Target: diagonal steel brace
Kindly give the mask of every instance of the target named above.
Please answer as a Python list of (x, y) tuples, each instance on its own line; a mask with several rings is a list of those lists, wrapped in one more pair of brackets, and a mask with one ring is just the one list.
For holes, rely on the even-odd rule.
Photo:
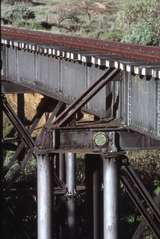
[(77, 99), (62, 112), (56, 119), (53, 123), (54, 127), (60, 127), (65, 125), (74, 114), (78, 111), (90, 100), (107, 84), (111, 81), (112, 81), (114, 76), (116, 76), (119, 72), (119, 70), (118, 69), (114, 69), (108, 68), (106, 72), (88, 89)]
[[(62, 107), (63, 103), (59, 102), (54, 109), (52, 113), (45, 126), (42, 130), (42, 132), (38, 136), (34, 143), (34, 146), (37, 145), (41, 138), (44, 130), (45, 130), (45, 127), (50, 125), (52, 122), (52, 121), (57, 114), (61, 107)], [(17, 171), (23, 170), (25, 167), (29, 159), (34, 152), (34, 147), (29, 148), (29, 149), (21, 163), (21, 166), (20, 164), (18, 168), (17, 166), (17, 169), (15, 173), (17, 176), (18, 177)], [(22, 142), (19, 146), (18, 150), (16, 154), (16, 155), (19, 154), (24, 147), (24, 143)], [(33, 122), (33, 124), (30, 130), (32, 131), (34, 127), (32, 127), (36, 125)], [(7, 173), (4, 178), (7, 179), (7, 174), (9, 173)], [(13, 181), (11, 179), (11, 177), (9, 181)], [(14, 179), (14, 174), (13, 177)], [(56, 176), (55, 177), (56, 179)]]
[[(24, 142), (22, 141), (19, 145), (15, 153), (8, 166), (9, 169), (12, 165), (13, 165), (15, 161), (23, 150), (25, 146)], [(37, 112), (33, 119), (32, 125), (31, 126), (29, 130), (30, 135), (36, 127), (40, 120), (43, 114), (42, 110), (41, 112)], [(60, 109), (62, 105), (62, 104), (60, 101), (53, 110), (51, 115), (48, 120), (46, 124), (47, 126), (52, 121), (55, 115), (57, 115), (57, 114)], [(26, 155), (25, 154), (25, 159), (27, 159), (23, 161), (26, 162), (21, 164), (26, 165), (27, 161), (28, 161), (28, 158), (32, 155), (33, 149), (32, 152)]]
[[(16, 160), (23, 150), (24, 150), (25, 146), (24, 142), (22, 141), (17, 148), (16, 152), (15, 153), (10, 161), (7, 166), (7, 172), (11, 166), (12, 167)], [(39, 122), (43, 114), (42, 115), (35, 117), (34, 116), (34, 120), (30, 128), (29, 127), (29, 132), (31, 135), (33, 131)]]
[(30, 148), (34, 147), (34, 142), (28, 131), (24, 126), (23, 124), (18, 118), (14, 111), (11, 107), (7, 101), (7, 100), (4, 95), (2, 99), (3, 106), (3, 109), (6, 114), (10, 120), (17, 130), (20, 135), (21, 135), (22, 139), (26, 146)]
[[(144, 186), (131, 167), (127, 165), (124, 165), (121, 170), (121, 178), (122, 182), (126, 188), (129, 195), (132, 200), (141, 213), (144, 218), (146, 222), (153, 232), (156, 238), (158, 239), (160, 234), (160, 230), (158, 225), (160, 224), (160, 212), (152, 198), (145, 188)], [(147, 206), (149, 210), (146, 210)], [(154, 217), (154, 221), (153, 219)]]

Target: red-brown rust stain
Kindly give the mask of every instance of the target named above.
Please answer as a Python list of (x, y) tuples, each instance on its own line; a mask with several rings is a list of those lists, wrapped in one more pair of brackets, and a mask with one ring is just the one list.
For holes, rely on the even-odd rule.
[(63, 47), (64, 49), (84, 51), (87, 53), (98, 54), (101, 56), (109, 55), (115, 57), (119, 57), (123, 60), (124, 59), (128, 59), (138, 61), (144, 61), (144, 63), (160, 63), (160, 47), (145, 46), (115, 42), (111, 42), (102, 40), (88, 39), (90, 38), (74, 37), (68, 36), (49, 33), (44, 32), (27, 30), (14, 28), (10, 27), (2, 27), (1, 30), (2, 37), (9, 39), (23, 41), (27, 41), (31, 43), (38, 44)]

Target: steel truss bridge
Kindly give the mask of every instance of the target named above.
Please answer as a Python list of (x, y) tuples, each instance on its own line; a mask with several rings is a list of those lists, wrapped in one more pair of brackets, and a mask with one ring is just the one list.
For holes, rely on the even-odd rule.
[[(25, 168), (27, 162), (33, 154), (37, 159), (37, 163), (38, 239), (51, 239), (53, 234), (52, 229), (52, 194), (51, 165), (56, 158), (56, 171), (58, 175), (54, 172), (54, 179), (59, 187), (54, 191), (55, 195), (61, 194), (66, 196), (67, 200), (68, 220), (68, 235), (64, 236), (71, 239), (76, 237), (75, 220), (75, 196), (78, 192), (75, 183), (75, 157), (76, 153), (86, 154), (86, 190), (88, 197), (89, 216), (92, 239), (118, 239), (118, 185), (120, 179), (131, 199), (144, 219), (135, 232), (132, 239), (140, 239), (147, 224), (156, 238), (160, 238), (160, 212), (157, 204), (152, 198), (131, 166), (126, 156), (128, 150), (159, 149), (160, 145), (160, 47), (142, 46), (59, 35), (6, 27), (2, 27), (1, 52), (2, 63), (1, 80), (1, 135), (1, 145), (5, 149), (15, 148), (11, 140), (3, 138), (3, 129), (2, 115), (4, 111), (17, 130), (21, 140), (10, 163), (10, 167), (18, 159), (21, 153), (25, 151), (23, 157), (20, 161), (16, 173)], [(19, 111), (23, 111), (23, 94), (29, 92), (36, 92), (45, 95), (35, 115), (29, 128), (24, 125), (20, 112), (18, 116), (7, 101), (5, 94), (10, 93), (18, 93)], [(49, 117), (40, 134), (34, 140), (32, 134), (42, 116), (49, 107), (50, 111)], [(1, 183), (7, 187), (14, 181), (14, 177), (7, 181), (8, 172), (4, 173)], [(82, 120), (84, 111), (94, 115), (94, 120), (86, 122)], [(103, 190), (103, 208), (100, 204), (100, 190)], [(64, 152), (65, 154), (65, 169), (66, 179), (64, 179)], [(100, 181), (100, 171), (103, 171), (103, 179)], [(103, 221), (103, 234), (101, 230), (100, 221)], [(3, 154), (1, 150), (1, 162)], [(1, 163), (1, 171), (3, 166)]]

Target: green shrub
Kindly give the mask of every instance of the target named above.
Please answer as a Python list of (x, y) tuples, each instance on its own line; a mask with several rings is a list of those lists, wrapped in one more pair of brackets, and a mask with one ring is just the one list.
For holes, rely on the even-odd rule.
[(151, 44), (149, 45), (153, 45), (156, 42), (153, 42), (157, 39), (154, 39), (154, 29), (152, 25), (146, 22), (139, 22), (141, 23), (133, 24), (132, 23), (131, 29), (130, 27), (124, 36), (123, 34), (122, 41), (127, 42), (140, 43), (144, 45)]
[(3, 13), (3, 17), (8, 20), (8, 22), (12, 23), (13, 24), (21, 22), (23, 23), (25, 21), (30, 19), (34, 19), (35, 18), (35, 14), (33, 10), (32, 9), (28, 7), (23, 4), (18, 5), (17, 3), (16, 5), (13, 6), (15, 7), (10, 8)]
[(133, 0), (135, 1), (129, 0), (121, 0), (121, 10), (118, 12), (114, 31), (120, 31), (122, 35), (122, 41), (127, 42), (156, 45), (160, 45), (160, 17), (159, 13), (160, 9), (160, 1), (158, 0)]

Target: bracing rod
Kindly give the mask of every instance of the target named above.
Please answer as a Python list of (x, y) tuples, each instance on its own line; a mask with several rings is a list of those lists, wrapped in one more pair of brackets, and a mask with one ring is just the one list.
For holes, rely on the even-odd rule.
[(66, 123), (67, 123), (70, 118), (79, 110), (91, 99), (108, 83), (113, 80), (113, 77), (120, 71), (116, 69), (111, 69), (109, 68), (104, 74), (103, 76), (102, 76), (88, 89), (77, 99), (62, 112), (56, 119), (53, 123), (56, 127), (58, 127), (62, 126)]
[(4, 97), (3, 102), (3, 109), (6, 114), (16, 128), (19, 133), (21, 136), (24, 142), (29, 148), (33, 148), (34, 146), (34, 142), (29, 133), (22, 123), (18, 118), (15, 113), (11, 107), (8, 103), (6, 99)]
[(146, 222), (153, 232), (157, 239), (159, 238), (160, 232), (160, 227), (159, 229), (160, 221), (160, 213), (156, 205), (151, 197), (136, 174), (130, 166), (126, 166), (126, 165), (122, 167), (121, 172), (121, 178), (122, 182), (126, 188), (127, 191), (131, 199), (135, 204), (144, 218)]

